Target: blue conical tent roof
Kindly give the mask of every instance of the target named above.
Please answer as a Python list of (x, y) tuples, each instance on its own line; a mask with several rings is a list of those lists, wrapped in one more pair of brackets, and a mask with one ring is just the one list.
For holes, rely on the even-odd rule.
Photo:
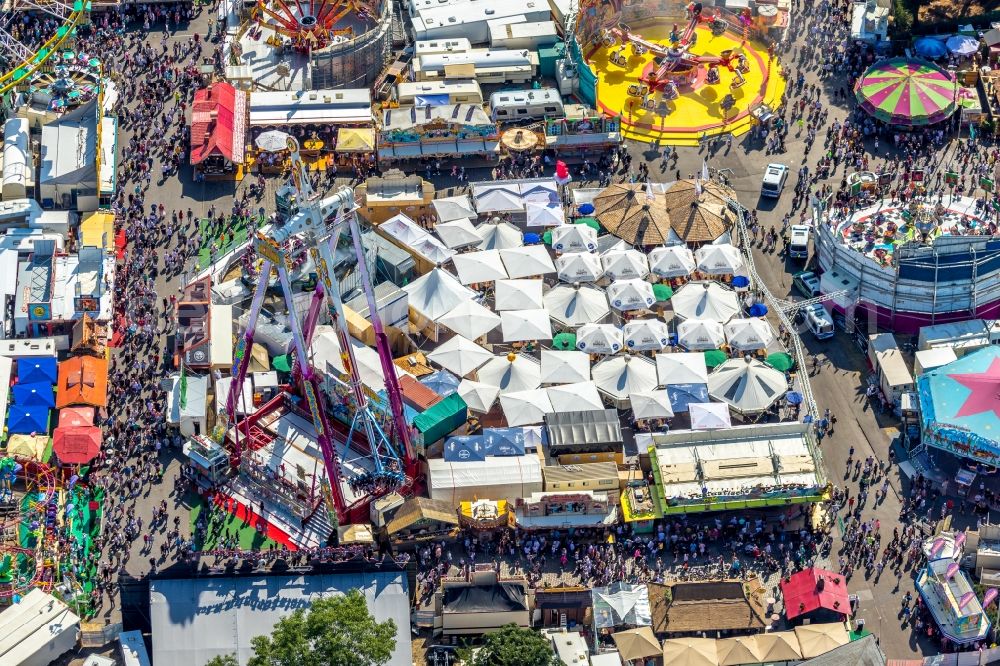
[(52, 409), (55, 405), (55, 400), (52, 385), (46, 382), (25, 383), (20, 382), (12, 387), (12, 391), (14, 400), (14, 404), (27, 407), (34, 406), (39, 406)]
[(22, 383), (41, 383), (46, 382), (50, 385), (54, 385), (57, 382), (58, 374), (57, 362), (55, 358), (44, 357), (42, 358), (27, 358), (18, 360), (18, 381)]
[(49, 412), (47, 408), (39, 406), (23, 406), (14, 404), (10, 407), (7, 424), (9, 434), (47, 434), (48, 430)]

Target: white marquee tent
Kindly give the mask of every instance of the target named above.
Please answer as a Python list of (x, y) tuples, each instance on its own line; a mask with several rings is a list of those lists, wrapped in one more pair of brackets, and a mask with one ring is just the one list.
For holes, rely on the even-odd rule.
[(740, 309), (738, 297), (735, 292), (713, 281), (690, 282), (678, 289), (671, 299), (671, 306), (675, 314), (682, 319), (703, 319), (716, 321), (724, 323), (738, 313)]
[(552, 238), (552, 248), (558, 252), (589, 251), (595, 251), (597, 247), (597, 233), (593, 228), (582, 224), (558, 226), (551, 230)]
[(458, 196), (448, 197), (434, 200), (432, 203), (439, 222), (448, 222), (465, 218), (470, 219), (476, 218), (477, 214), (468, 195), (460, 195)]
[(501, 393), (514, 392), (536, 389), (540, 386), (540, 366), (532, 357), (511, 353), (503, 356), (495, 356), (476, 372), (476, 377), (479, 382), (499, 387)]
[(541, 371), (540, 378), (542, 384), (571, 384), (590, 380), (590, 362), (588, 354), (578, 351), (562, 351), (546, 349), (542, 349), (540, 355), (540, 363)]
[(484, 250), (482, 251), (455, 255), (452, 259), (456, 268), (460, 280), (464, 285), (508, 279), (507, 273), (498, 250)]
[(607, 252), (600, 258), (605, 274), (616, 280), (640, 279), (649, 274), (649, 265), (646, 255), (635, 249), (613, 250)]
[(523, 278), (548, 274), (555, 272), (555, 267), (547, 249), (542, 245), (532, 245), (518, 248), (511, 248), (500, 250), (501, 258), (510, 278)]
[(493, 184), (477, 185), (473, 187), (473, 196), (476, 209), (479, 214), (494, 212), (523, 212), (524, 204), (518, 186), (514, 184), (497, 183)]
[(738, 351), (746, 351), (763, 350), (774, 341), (775, 335), (771, 327), (766, 320), (757, 318), (736, 318), (725, 324), (725, 334), (730, 347)]
[(404, 214), (400, 213), (382, 223), (379, 227), (380, 231), (387, 236), (392, 238), (405, 245), (412, 247), (414, 243), (429, 237), (429, 233)]
[(707, 383), (708, 372), (704, 354), (700, 352), (680, 352), (676, 353), (655, 354), (655, 361), (660, 385), (681, 384), (703, 384)]
[(526, 224), (530, 227), (555, 227), (563, 225), (565, 220), (562, 204), (558, 202), (554, 203), (529, 201), (525, 203), (526, 217)]
[(592, 371), (593, 378), (600, 392), (616, 402), (619, 408), (628, 407), (631, 393), (653, 391), (657, 386), (656, 368), (652, 361), (642, 356), (623, 355), (605, 359), (593, 366)]
[(500, 323), (500, 316), (473, 300), (465, 300), (437, 320), (439, 324), (447, 327), (453, 331), (470, 339), (475, 340), (495, 329)]
[(634, 419), (668, 418), (673, 417), (674, 413), (671, 407), (667, 391), (662, 389), (631, 393), (630, 401)]
[(505, 222), (496, 222), (490, 221), (479, 225), (475, 230), (481, 239), (479, 246), (480, 250), (504, 249), (520, 247), (524, 244), (521, 232), (514, 226)]
[(436, 268), (401, 288), (408, 294), (409, 307), (428, 319), (435, 321), (442, 316), (450, 312), (461, 303), (475, 298), (476, 293), (464, 286), (450, 272)]
[(592, 380), (577, 383), (552, 386), (545, 389), (548, 395), (553, 411), (559, 413), (568, 412), (597, 411), (605, 409), (596, 385)]
[(697, 319), (690, 319), (680, 323), (678, 327), (678, 341), (680, 345), (691, 351), (702, 351), (720, 348), (725, 341), (723, 325), (717, 321)]
[(670, 331), (666, 323), (658, 319), (642, 319), (627, 322), (623, 327), (624, 342), (627, 349), (635, 351), (661, 351), (669, 345)]
[(546, 391), (541, 389), (523, 391), (507, 393), (500, 396), (500, 402), (506, 418), (507, 425), (511, 427), (541, 423), (545, 414), (552, 413), (553, 409)]
[(434, 231), (446, 247), (453, 249), (475, 246), (483, 242), (469, 218), (460, 218), (455, 220), (447, 222), (440, 222), (435, 225)]
[(559, 279), (567, 283), (593, 282), (599, 279), (604, 273), (600, 258), (597, 254), (589, 252), (570, 252), (557, 257), (556, 264)]
[(495, 283), (495, 290), (494, 307), (496, 311), (535, 309), (540, 309), (544, 307), (543, 293), (543, 279), (515, 279), (513, 280), (500, 280)]
[(695, 252), (698, 270), (709, 275), (730, 275), (738, 273), (744, 266), (743, 258), (738, 248), (728, 244), (720, 244), (716, 245), (704, 245)]
[(589, 354), (615, 354), (622, 350), (624, 346), (622, 330), (611, 324), (587, 324), (577, 329), (577, 348)]
[(527, 310), (506, 310), (501, 313), (501, 327), (504, 342), (513, 342), (541, 340), (551, 340), (553, 336), (549, 314), (546, 309), (529, 309)]
[(659, 247), (653, 249), (648, 256), (651, 272), (664, 278), (683, 277), (690, 275), (696, 268), (693, 252), (682, 244), (673, 246)]
[(613, 282), (607, 289), (608, 300), (613, 307), (621, 311), (650, 308), (655, 304), (656, 300), (650, 283), (640, 279), (630, 279)]
[(545, 308), (548, 309), (553, 320), (563, 327), (574, 328), (590, 323), (598, 323), (604, 320), (611, 312), (604, 292), (598, 288), (577, 285), (559, 285), (545, 294), (543, 299)]
[(493, 358), (492, 353), (464, 336), (456, 335), (427, 354), (428, 360), (441, 366), (461, 377), (465, 376), (474, 371)]
[(748, 357), (728, 360), (718, 367), (708, 378), (709, 393), (712, 398), (722, 401), (742, 413), (757, 413), (767, 410), (773, 403), (787, 392), (788, 384), (784, 374), (757, 360)]
[(500, 392), (499, 387), (468, 379), (463, 379), (457, 388), (457, 392), (470, 410), (481, 413), (486, 413), (490, 411)]
[(699, 430), (726, 429), (732, 427), (731, 418), (728, 405), (724, 403), (689, 403), (688, 408), (692, 430)]

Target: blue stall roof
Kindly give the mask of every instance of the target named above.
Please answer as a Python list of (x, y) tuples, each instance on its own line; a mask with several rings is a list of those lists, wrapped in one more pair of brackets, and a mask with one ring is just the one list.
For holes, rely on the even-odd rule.
[(56, 384), (58, 377), (58, 370), (56, 358), (43, 357), (38, 358), (25, 358), (17, 361), (18, 369), (18, 381), (22, 383), (48, 383), (50, 386)]
[(49, 411), (47, 408), (38, 406), (23, 406), (14, 404), (10, 407), (7, 424), (9, 434), (48, 434)]
[(19, 383), (14, 385), (12, 389), (14, 404), (27, 407), (34, 406), (39, 406), (47, 408), (54, 408), (55, 404), (55, 400), (52, 385), (46, 382), (35, 382), (31, 383)]

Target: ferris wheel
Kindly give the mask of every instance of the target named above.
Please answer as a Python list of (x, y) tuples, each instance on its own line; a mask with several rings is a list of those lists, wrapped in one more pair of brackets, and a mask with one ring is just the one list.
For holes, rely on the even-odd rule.
[(31, 76), (54, 57), (76, 56), (71, 52), (61, 51), (74, 36), (78, 27), (85, 22), (90, 8), (90, 0), (4, 0), (0, 14), (0, 94), (4, 94), (19, 85), (27, 83)]

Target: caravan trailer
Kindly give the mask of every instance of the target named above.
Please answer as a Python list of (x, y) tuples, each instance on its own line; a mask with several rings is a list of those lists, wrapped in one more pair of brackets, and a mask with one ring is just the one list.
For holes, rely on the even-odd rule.
[(541, 89), (501, 91), (494, 93), (490, 96), (491, 117), (494, 121), (505, 122), (524, 120), (542, 120), (546, 118), (559, 118), (564, 117), (565, 113), (563, 102), (560, 93), (555, 88), (539, 88)]
[(482, 90), (478, 82), (473, 79), (443, 79), (435, 81), (402, 82), (397, 85), (397, 102), (402, 106), (414, 105), (419, 106), (421, 101), (434, 104), (474, 104), (481, 105), (484, 101)]

